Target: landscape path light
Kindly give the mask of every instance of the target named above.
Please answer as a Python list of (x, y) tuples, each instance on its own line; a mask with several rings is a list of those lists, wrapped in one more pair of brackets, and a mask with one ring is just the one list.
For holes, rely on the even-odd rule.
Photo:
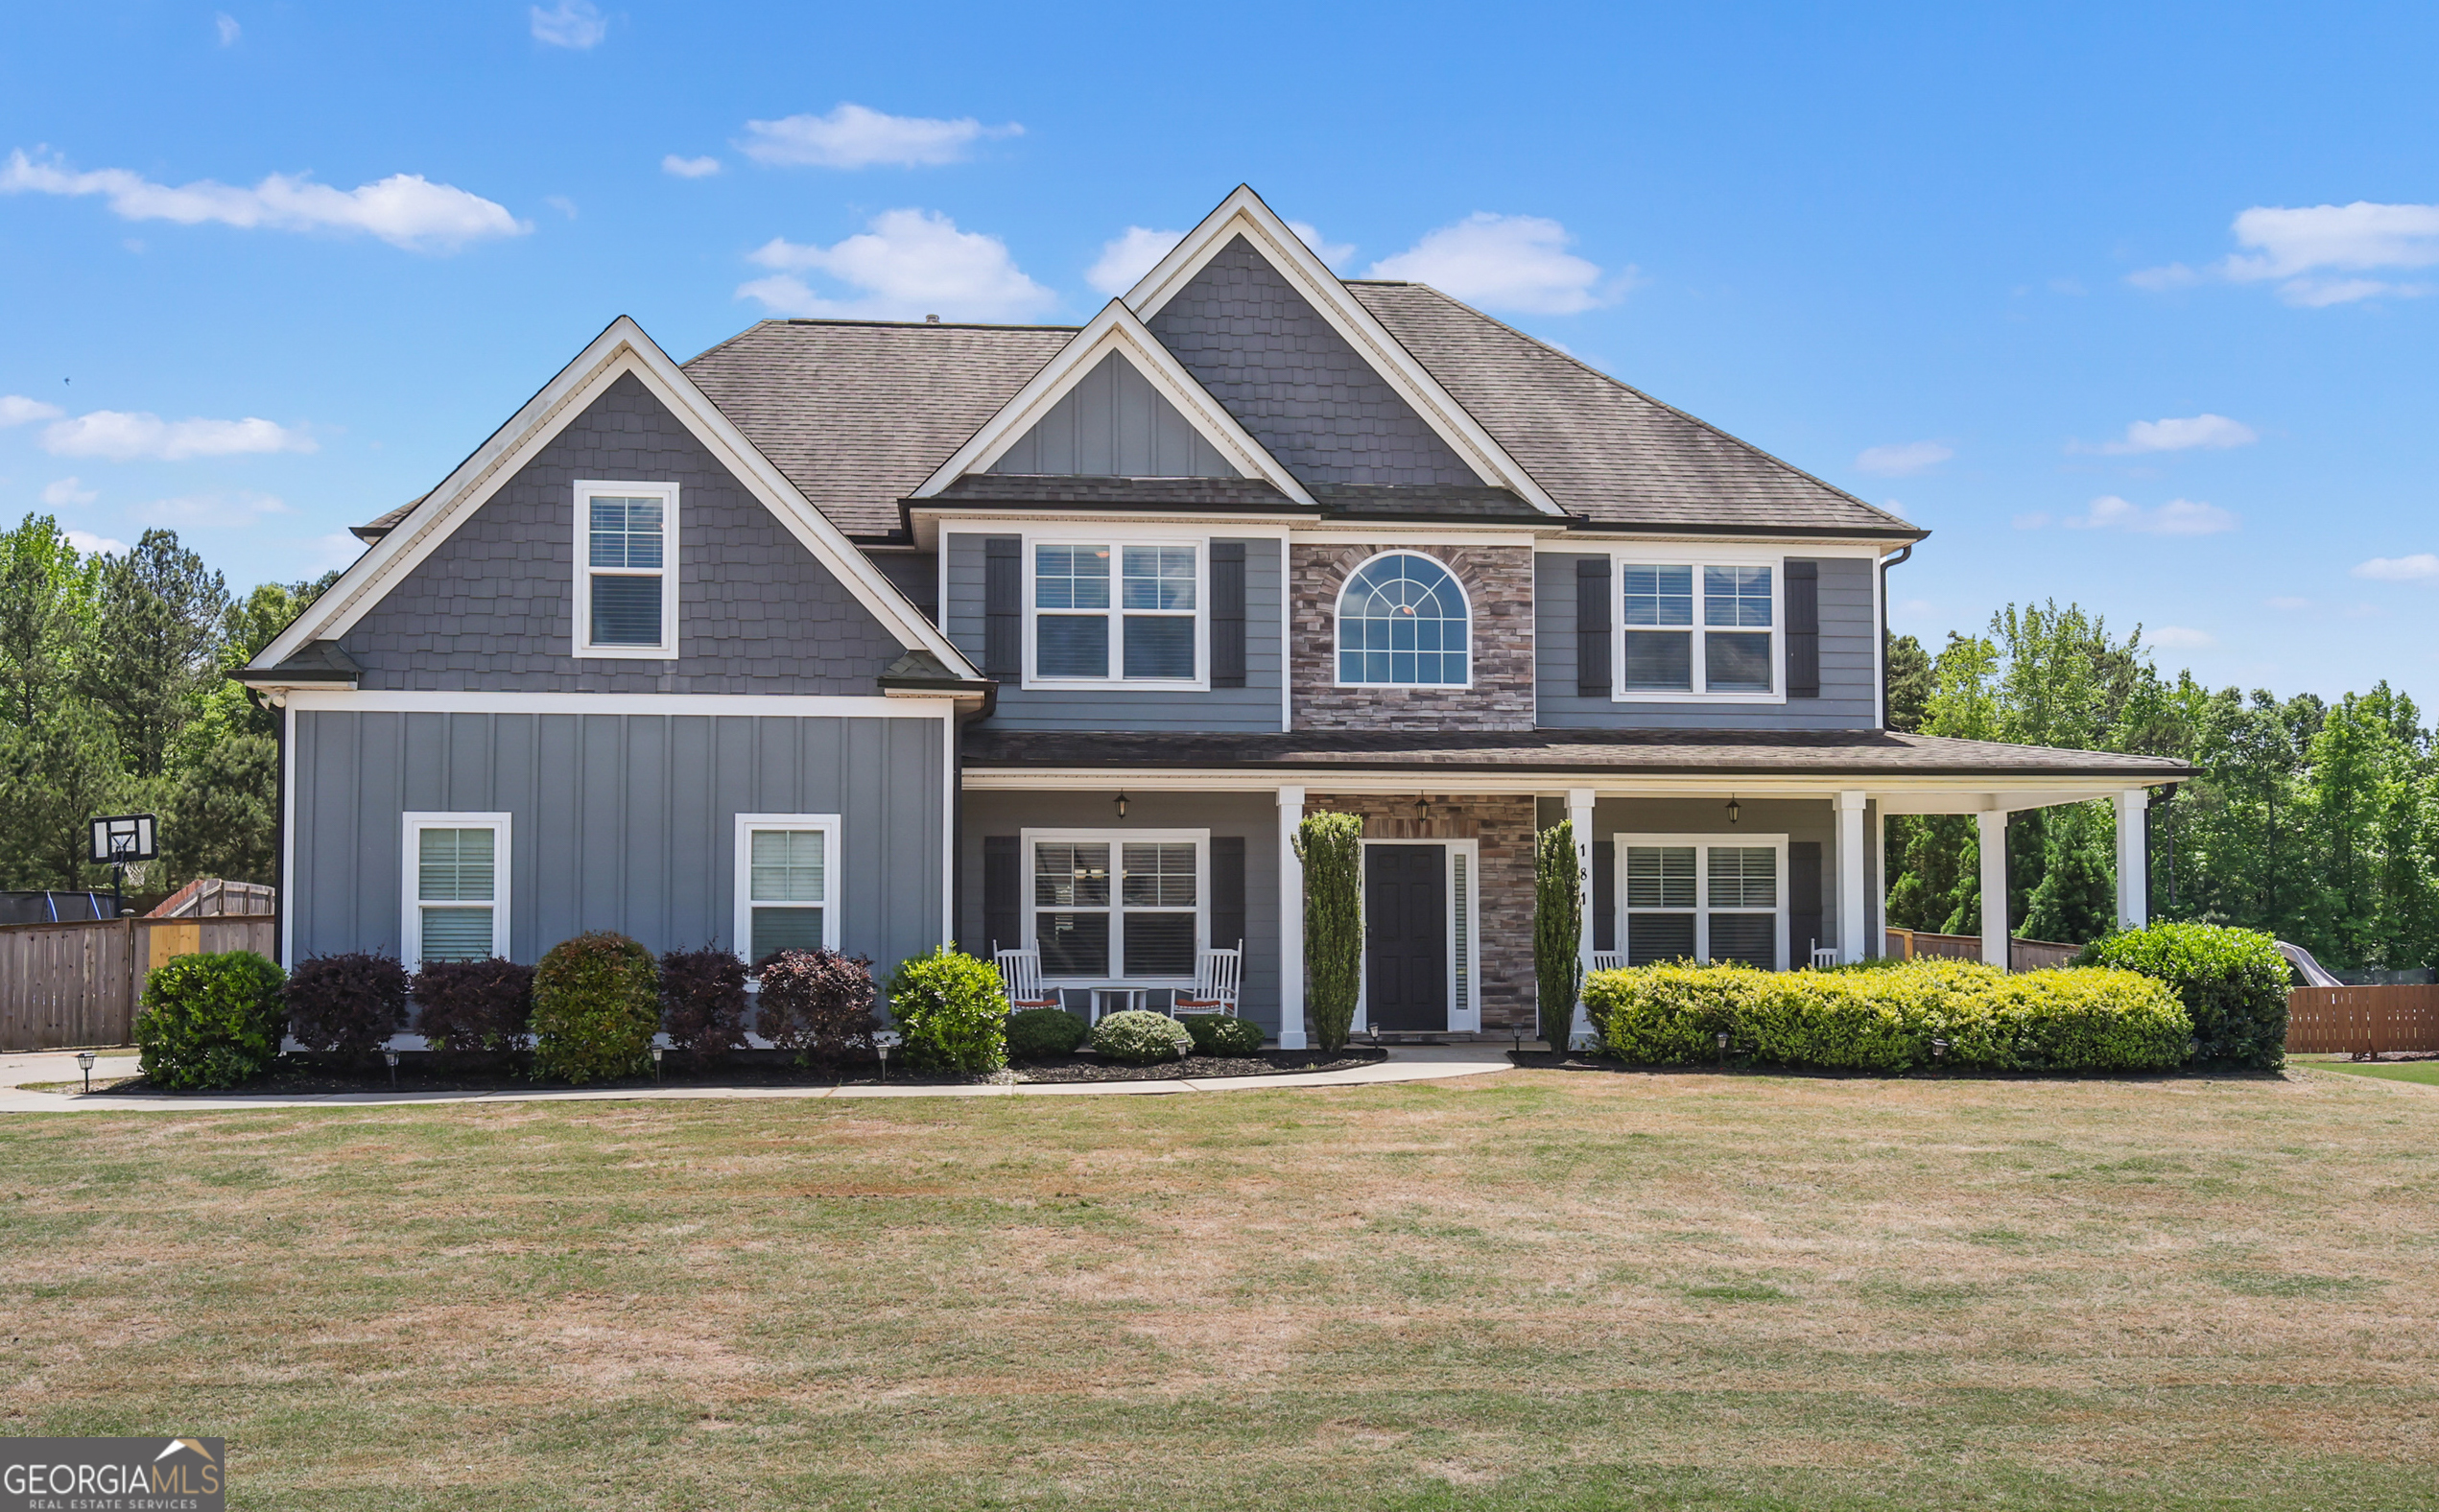
[(395, 1049), (386, 1049), (383, 1053), (389, 1070), (390, 1083), (393, 1089), (397, 1086), (397, 1069), (400, 1059), (400, 1053)]
[(91, 1089), (90, 1085), (91, 1074), (97, 1058), (94, 1051), (89, 1050), (77, 1052), (76, 1059), (83, 1077), (83, 1091), (89, 1095)]
[(655, 1082), (661, 1081), (662, 1076), (662, 1065), (665, 1050), (656, 1040), (651, 1047), (651, 1055), (654, 1069)]

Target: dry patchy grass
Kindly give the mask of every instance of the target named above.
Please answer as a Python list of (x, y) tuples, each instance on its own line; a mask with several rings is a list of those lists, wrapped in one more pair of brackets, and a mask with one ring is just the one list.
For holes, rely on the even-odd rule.
[(26, 1118), (0, 1124), (0, 1275), (10, 1317), (0, 1386), (6, 1432), (202, 1432), (229, 1437), (239, 1503), (258, 1507), (1699, 1507), (2432, 1505), (2439, 1098), (2357, 1077), (2085, 1082), (1895, 1081), (1531, 1073), (1438, 1085), (1148, 1099), (507, 1104)]

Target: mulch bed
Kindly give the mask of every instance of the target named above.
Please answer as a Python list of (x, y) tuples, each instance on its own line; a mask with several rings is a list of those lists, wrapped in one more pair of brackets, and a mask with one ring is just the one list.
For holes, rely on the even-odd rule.
[(1377, 1063), (1387, 1058), (1385, 1050), (1349, 1047), (1334, 1057), (1321, 1051), (1264, 1051), (1246, 1057), (1190, 1055), (1180, 1060), (1137, 1067), (1113, 1064), (1094, 1055), (1082, 1054), (1026, 1062), (1013, 1067), (1019, 1080), (1027, 1083), (1089, 1082), (1244, 1076), (1334, 1071)]

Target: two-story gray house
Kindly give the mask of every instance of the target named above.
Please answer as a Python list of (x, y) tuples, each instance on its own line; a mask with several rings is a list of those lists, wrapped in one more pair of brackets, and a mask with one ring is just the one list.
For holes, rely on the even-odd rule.
[(1534, 830), (1572, 817), (1591, 874), (1587, 950), (1637, 961), (1694, 956), (1784, 967), (1878, 953), (1885, 815), (1977, 813), (1992, 888), (2008, 811), (2106, 796), (2119, 805), (2121, 917), (2143, 916), (2144, 791), (2189, 774), (2173, 762), (1913, 737), (1885, 727), (1885, 575), (1927, 532), (1422, 285), (1335, 277), (1249, 189), (1238, 189), (1133, 289), (1080, 327), (769, 319), (680, 366), (621, 318), (429, 494), (359, 530), (372, 546), (244, 675), (284, 710), (282, 951), (532, 958), (580, 930), (617, 929), (657, 950), (717, 942), (749, 957), (817, 943), (893, 961), (949, 939), (977, 952), (1030, 947), (1070, 1002), (1168, 1001), (1210, 948), (1243, 947), (1243, 1011), (1294, 1048), (1305, 1040), (1296, 822), (1324, 809), (1361, 814), (1367, 837), (1365, 1021), (1388, 1030), (1530, 1035), (1538, 1019), (1529, 946)]

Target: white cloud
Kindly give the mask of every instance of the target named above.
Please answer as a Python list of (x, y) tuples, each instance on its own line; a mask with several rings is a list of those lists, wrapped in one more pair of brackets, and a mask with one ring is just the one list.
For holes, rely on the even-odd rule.
[(274, 496), (241, 490), (232, 494), (210, 493), (164, 499), (137, 507), (130, 512), (143, 523), (178, 529), (210, 528), (240, 528), (256, 524), (262, 517), (294, 512), (284, 502)]
[(241, 36), (242, 29), (238, 21), (226, 12), (218, 12), (215, 17), (215, 25), (220, 46), (226, 47), (233, 45)]
[(2214, 637), (2200, 629), (2175, 626), (2163, 626), (2143, 631), (2152, 646), (2168, 650), (2198, 650), (2212, 648), (2217, 644)]
[(79, 478), (71, 476), (55, 481), (46, 486), (42, 494), (43, 503), (48, 508), (86, 505), (95, 502), (99, 496), (97, 491), (83, 487)]
[(2225, 509), (2204, 502), (2177, 499), (2148, 510), (2116, 495), (2094, 498), (2084, 515), (2062, 521), (2068, 529), (2115, 530), (2163, 536), (2195, 536), (2218, 533), (2237, 529), (2237, 518)]
[(538, 6), (530, 9), (531, 34), (534, 39), (547, 45), (577, 50), (588, 50), (604, 40), (608, 23), (591, 0), (561, 0), (555, 9), (547, 12)]
[(1859, 470), (1880, 476), (1899, 477), (1918, 474), (1954, 457), (1954, 449), (1938, 441), (1925, 440), (1915, 442), (1869, 447), (1858, 455), (1855, 464)]
[(1372, 264), (1366, 276), (1425, 282), (1456, 297), (1486, 306), (1540, 314), (1572, 314), (1610, 302), (1631, 285), (1634, 271), (1630, 268), (1604, 286), (1599, 267), (1566, 250), (1572, 240), (1560, 223), (1547, 218), (1479, 213), (1426, 234), (1412, 248)]
[(2439, 555), (2423, 553), (2398, 557), (2374, 557), (2352, 568), (2352, 575), (2360, 579), (2382, 581), (2425, 581), (2439, 578)]
[(697, 178), (717, 175), (722, 167), (719, 158), (709, 155), (684, 157), (675, 154), (664, 155), (661, 166), (665, 173), (680, 177)]
[(2091, 451), (2105, 455), (2134, 455), (2199, 449), (2223, 449), (2251, 444), (2260, 439), (2253, 428), (2219, 414), (2204, 413), (2196, 416), (2134, 422), (2128, 426), (2123, 438), (2091, 447), (2070, 442), (2069, 451)]
[(800, 114), (770, 121), (747, 121), (747, 138), (736, 145), (749, 156), (768, 165), (857, 169), (873, 166), (935, 166), (961, 161), (979, 140), (1020, 135), (1024, 128), (1014, 123), (986, 128), (974, 118), (944, 119), (892, 116), (853, 103), (842, 103), (826, 115)]
[(317, 572), (350, 565), (367, 549), (367, 544), (347, 532), (343, 531), (307, 539), (300, 543), (306, 551), (306, 571)]
[(0, 426), (10, 426), (60, 417), (65, 413), (59, 407), (19, 395), (0, 395)]
[(1353, 243), (1331, 243), (1322, 232), (1311, 223), (1291, 220), (1286, 223), (1290, 228), (1325, 265), (1335, 268), (1352, 255), (1356, 248)]
[[(2383, 295), (2408, 297), (2430, 294), (2434, 286), (2362, 275), (2439, 265), (2439, 204), (2356, 202), (2301, 207), (2252, 206), (2236, 216), (2231, 231), (2242, 251), (2231, 254), (2208, 272), (2234, 283), (2275, 282), (2282, 300), (2300, 307), (2319, 308)], [(2138, 287), (2156, 290), (2193, 284), (2206, 276), (2179, 263), (2128, 275)]]
[(315, 451), (319, 446), (307, 433), (257, 417), (229, 420), (195, 418), (172, 422), (149, 413), (97, 411), (74, 418), (55, 421), (44, 430), (43, 448), (55, 456), (97, 457), (116, 461), (142, 459), (176, 461), (206, 456)]
[(568, 219), (572, 221), (579, 217), (579, 209), (571, 198), (558, 195), (546, 196), (542, 203), (559, 212)]
[(1105, 243), (1098, 259), (1085, 272), (1086, 282), (1096, 291), (1112, 297), (1123, 294), (1133, 286), (1183, 239), (1184, 232), (1129, 225), (1120, 236)]
[[(935, 313), (949, 319), (999, 320), (1033, 318), (1055, 306), (1057, 296), (1020, 272), (1002, 240), (983, 233), (959, 231), (946, 215), (912, 208), (887, 211), (871, 220), (866, 230), (827, 248), (773, 240), (749, 255), (751, 261), (775, 272), (739, 287), (738, 295), (757, 299), (777, 315), (909, 319)], [(822, 274), (853, 292), (842, 298), (817, 293), (794, 274), (808, 272)]]
[(86, 555), (124, 555), (130, 549), (128, 543), (79, 530), (70, 529), (62, 532), (65, 539), (75, 550)]
[(67, 196), (103, 195), (123, 220), (167, 220), (186, 225), (213, 222), (240, 227), (305, 231), (365, 232), (410, 250), (449, 251), (474, 241), (531, 231), (499, 204), (455, 187), (403, 173), (346, 192), (298, 176), (271, 174), (250, 189), (201, 179), (178, 187), (154, 183), (127, 169), (74, 172), (56, 159), (35, 162), (22, 151), (12, 151), (0, 172), (0, 193), (33, 192)]

